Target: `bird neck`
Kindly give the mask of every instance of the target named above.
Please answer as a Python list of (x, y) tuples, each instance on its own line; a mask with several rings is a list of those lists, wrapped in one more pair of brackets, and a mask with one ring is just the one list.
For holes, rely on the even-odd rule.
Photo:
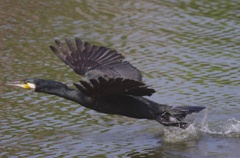
[(78, 90), (75, 90), (68, 87), (67, 85), (60, 82), (50, 80), (46, 80), (40, 85), (42, 86), (36, 87), (35, 91), (37, 92), (46, 93), (53, 95), (59, 96), (72, 101), (76, 102), (80, 104), (84, 104), (86, 96), (84, 96), (84, 94)]

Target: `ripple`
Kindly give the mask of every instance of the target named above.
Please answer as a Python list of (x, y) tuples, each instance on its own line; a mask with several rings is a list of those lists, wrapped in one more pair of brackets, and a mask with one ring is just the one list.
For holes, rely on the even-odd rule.
[(172, 105), (198, 105), (207, 106), (209, 115), (205, 117), (192, 116), (195, 118), (204, 118), (203, 124), (193, 122), (187, 130), (179, 130), (164, 128), (156, 122), (145, 120), (137, 120), (124, 117), (100, 114), (69, 101), (53, 96), (38, 94), (10, 88), (0, 87), (1, 123), (0, 157), (77, 157), (81, 156), (110, 157), (157, 157), (161, 156), (166, 157), (207, 157), (215, 155), (219, 157), (238, 157), (239, 132), (240, 95), (239, 91), (240, 81), (239, 29), (239, 2), (234, 0), (220, 1), (163, 0), (139, 1), (108, 1), (104, 0), (100, 3), (93, 0), (85, 1), (78, 0), (70, 2), (33, 2), (28, 0), (24, 2), (0, 2), (1, 16), (1, 44), (0, 63), (1, 83), (10, 80), (29, 77), (37, 77), (57, 80), (72, 86), (72, 83), (78, 81), (79, 77), (52, 54), (47, 45), (54, 44), (53, 39), (63, 39), (67, 37), (79, 37), (86, 41), (116, 49), (124, 55), (126, 59), (143, 72), (145, 82), (155, 88), (157, 93), (149, 98), (155, 101)]

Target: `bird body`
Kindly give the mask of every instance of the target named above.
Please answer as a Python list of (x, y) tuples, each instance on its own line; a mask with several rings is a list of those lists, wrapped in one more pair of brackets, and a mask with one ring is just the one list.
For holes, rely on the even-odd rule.
[(28, 89), (34, 89), (34, 91), (56, 95), (80, 104), (88, 108), (104, 113), (121, 115), (134, 118), (143, 119), (155, 120), (166, 126), (173, 126), (183, 128), (187, 128), (189, 124), (183, 121), (187, 114), (196, 113), (206, 108), (203, 106), (185, 106), (175, 107), (157, 103), (146, 98), (143, 96), (150, 96), (156, 91), (142, 82), (142, 76), (141, 72), (127, 61), (123, 61), (124, 57), (116, 51), (102, 46), (92, 45), (87, 42), (83, 42), (77, 38), (75, 40), (76, 46), (68, 39), (65, 40), (66, 44), (65, 45), (59, 41), (55, 41), (57, 47), (50, 46), (51, 50), (66, 64), (73, 69), (73, 71), (79, 75), (87, 77), (85, 80), (80, 80), (79, 83), (74, 83), (74, 86), (78, 89), (73, 89), (62, 83), (57, 81), (33, 78), (26, 79), (21, 81), (9, 81), (4, 84), (8, 85), (19, 86)]
[[(140, 96), (124, 95), (108, 95), (104, 97), (100, 97), (94, 98), (88, 96), (82, 93), (81, 91), (69, 88), (67, 85), (60, 82), (55, 81), (51, 80), (39, 79), (35, 78), (31, 78), (26, 80), (28, 83), (33, 82), (38, 85), (35, 90), (37, 92), (46, 93), (59, 96), (64, 98), (75, 102), (87, 108), (95, 110), (99, 112), (110, 114), (116, 114), (135, 118), (144, 119), (153, 119), (155, 118), (154, 113), (153, 111), (157, 111), (157, 109), (153, 110), (153, 107), (168, 107), (165, 105), (160, 105), (146, 98)], [(161, 111), (158, 110), (160, 113)], [(164, 109), (161, 110), (164, 111)]]

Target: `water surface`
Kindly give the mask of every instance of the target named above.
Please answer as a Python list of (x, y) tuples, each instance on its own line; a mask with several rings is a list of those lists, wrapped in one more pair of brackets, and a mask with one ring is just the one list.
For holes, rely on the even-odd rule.
[(28, 0), (16, 1), (1, 0), (0, 5), (0, 82), (31, 77), (36, 77), (57, 80), (66, 83), (70, 86), (79, 80), (79, 76), (75, 74), (51, 52), (48, 46), (54, 44), (54, 39), (59, 39), (79, 37), (86, 41), (116, 49), (124, 55), (128, 61), (141, 70), (144, 76), (144, 81), (156, 89), (157, 93), (150, 97), (154, 101), (171, 105), (197, 105), (206, 106), (207, 110), (199, 114), (186, 118), (193, 124), (186, 130), (166, 128), (153, 121), (139, 120), (118, 116), (101, 114), (61, 98), (32, 92), (21, 89), (0, 86), (0, 157), (95, 157), (224, 157), (240, 157), (239, 149), (240, 143), (240, 25), (240, 2), (235, 0), (221, 1), (189, 0), (116, 1), (105, 0), (97, 1), (90, 0), (86, 1), (79, 0), (63, 1), (32, 1)]

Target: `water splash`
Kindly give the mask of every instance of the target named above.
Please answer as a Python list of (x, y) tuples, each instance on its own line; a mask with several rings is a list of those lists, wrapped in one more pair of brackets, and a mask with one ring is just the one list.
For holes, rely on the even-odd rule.
[(232, 118), (225, 121), (218, 121), (214, 123), (212, 123), (208, 122), (208, 112), (206, 109), (205, 112), (202, 122), (199, 126), (199, 131), (203, 132), (204, 133), (216, 135), (220, 135), (226, 137), (240, 137), (240, 120), (235, 119), (237, 118)]
[(227, 137), (240, 137), (240, 121), (234, 118), (232, 118), (225, 121), (217, 122), (217, 126), (216, 124), (212, 127), (207, 123), (201, 128), (200, 129), (202, 132), (215, 135), (221, 135)]
[(201, 132), (200, 128), (201, 128), (207, 123), (208, 111), (207, 109), (202, 111), (204, 112), (190, 115), (185, 118), (186, 121), (190, 123), (190, 125), (185, 129), (183, 129), (175, 127), (167, 127), (163, 129), (163, 138), (162, 138), (164, 142), (168, 143), (189, 142), (187, 141), (197, 140), (200, 138)]
[(184, 129), (179, 128), (175, 127), (171, 127), (165, 128), (163, 130), (163, 141), (169, 143), (173, 143), (184, 142), (193, 140), (198, 139), (200, 135), (199, 132), (198, 128), (196, 128), (196, 126), (194, 124), (190, 124), (188, 128)]
[(237, 118), (232, 118), (225, 121), (220, 121), (213, 123), (209, 122), (208, 119), (208, 110), (204, 110), (204, 115), (200, 121), (200, 122), (194, 119), (190, 121), (192, 122), (187, 129), (182, 129), (174, 127), (168, 127), (163, 129), (163, 141), (169, 143), (186, 142), (188, 141), (197, 140), (200, 138), (201, 134), (204, 134), (217, 135), (225, 137), (240, 137), (240, 120), (235, 119)]

